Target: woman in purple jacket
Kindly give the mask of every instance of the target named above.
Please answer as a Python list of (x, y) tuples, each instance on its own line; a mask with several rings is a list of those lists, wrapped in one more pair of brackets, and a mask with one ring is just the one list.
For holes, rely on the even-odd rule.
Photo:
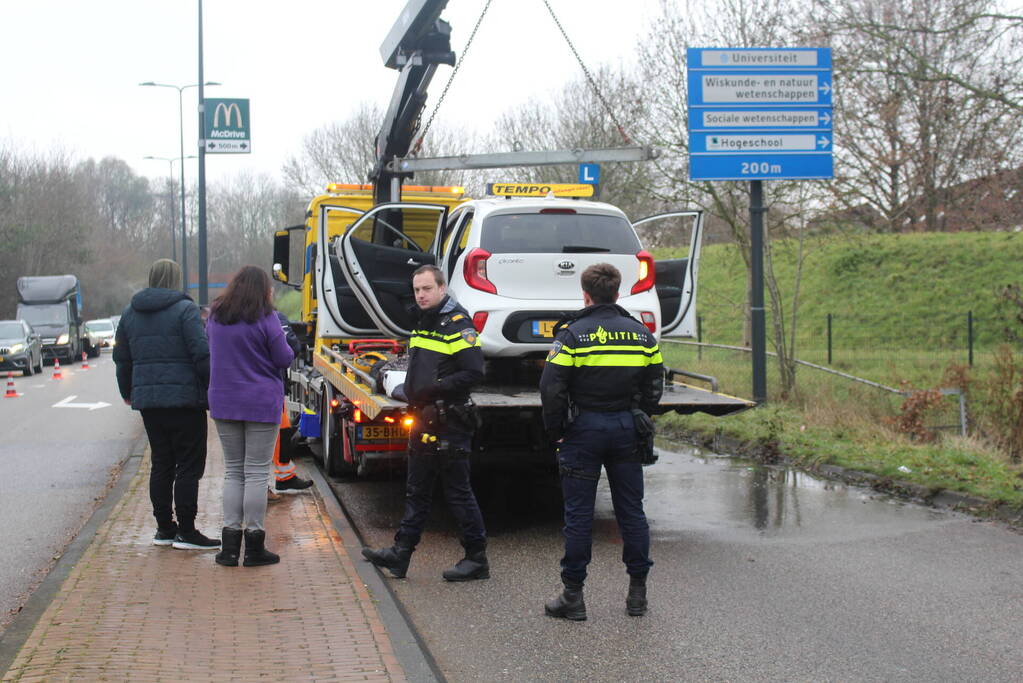
[(279, 556), (265, 549), (264, 522), (267, 504), (266, 488), (283, 405), (283, 390), (280, 370), (289, 366), (294, 357), (273, 308), (270, 278), (261, 268), (246, 265), (233, 277), (224, 294), (213, 303), (207, 325), (210, 353), (210, 382), (208, 396), (211, 416), (215, 421), (224, 452), (225, 473), (223, 497), (222, 551), (216, 555), (216, 563), (226, 566), (237, 566), (244, 532), (245, 549), (243, 566), (260, 566), (279, 562)]

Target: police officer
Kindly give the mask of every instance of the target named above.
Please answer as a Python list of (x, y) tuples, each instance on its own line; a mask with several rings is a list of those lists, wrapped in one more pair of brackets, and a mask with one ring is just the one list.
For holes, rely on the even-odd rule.
[(412, 554), (421, 537), (429, 511), (436, 478), (441, 478), (446, 499), (458, 523), (465, 556), (452, 568), (443, 572), (443, 578), (451, 582), (490, 578), (486, 553), (486, 535), (480, 510), (470, 484), (469, 454), (476, 425), (476, 414), (470, 398), (470, 390), (483, 379), (483, 356), (476, 332), (466, 310), (447, 294), (444, 274), (436, 266), (426, 265), (413, 272), (413, 288), (420, 318), (409, 342), (409, 362), (404, 384), (395, 389), (393, 396), (408, 400), (416, 418), (409, 437), (405, 513), (392, 547), (375, 550), (363, 549), (363, 556), (377, 566), (387, 568), (397, 578), (405, 577)]
[(608, 475), (616, 519), (623, 539), (623, 558), (630, 580), (626, 603), (627, 614), (641, 617), (646, 611), (646, 578), (652, 563), (649, 557), (649, 530), (643, 507), (643, 471), (637, 447), (635, 407), (645, 412), (643, 419), (656, 408), (663, 390), (663, 362), (655, 339), (648, 329), (616, 304), (622, 274), (613, 266), (602, 262), (586, 268), (580, 277), (585, 308), (560, 320), (540, 381), (544, 423), (549, 438), (558, 445), (558, 457), (564, 503), (564, 555), (560, 563), (564, 592), (545, 604), (546, 615), (578, 621), (586, 620), (583, 586), (591, 557), (592, 527), (596, 491), (602, 464)]

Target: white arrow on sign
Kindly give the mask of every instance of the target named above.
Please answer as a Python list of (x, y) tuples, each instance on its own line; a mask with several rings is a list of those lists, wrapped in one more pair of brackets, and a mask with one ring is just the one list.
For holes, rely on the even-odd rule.
[(78, 395), (72, 395), (51, 406), (57, 408), (83, 408), (91, 411), (107, 407), (109, 407), (111, 404), (102, 401), (94, 403), (73, 403), (74, 399), (76, 399)]
[(832, 119), (831, 118), (830, 114), (828, 112), (824, 112), (821, 117), (821, 121), (826, 125), (830, 125)]
[(824, 137), (820, 137), (819, 139), (818, 137), (817, 144), (822, 148), (826, 147), (831, 143), (828, 139)]
[(830, 84), (826, 82), (824, 82), (818, 89), (822, 91), (825, 95), (829, 94), (831, 90)]

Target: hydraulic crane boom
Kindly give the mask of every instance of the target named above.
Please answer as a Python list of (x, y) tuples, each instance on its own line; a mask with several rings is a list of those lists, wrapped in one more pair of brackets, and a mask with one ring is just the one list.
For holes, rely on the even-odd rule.
[(379, 49), (385, 65), (401, 72), (375, 145), (376, 161), (369, 177), (374, 187), (374, 203), (400, 200), (400, 186), (403, 178), (410, 177), (412, 173), (389, 170), (386, 164), (396, 157), (406, 157), (418, 128), (418, 123), (427, 99), (427, 90), (439, 64), (455, 65), (455, 56), (450, 47), (450, 24), (439, 18), (448, 0), (410, 0)]

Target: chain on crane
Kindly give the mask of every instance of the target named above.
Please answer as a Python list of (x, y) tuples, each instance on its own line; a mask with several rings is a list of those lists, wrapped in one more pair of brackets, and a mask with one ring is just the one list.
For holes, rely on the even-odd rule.
[(618, 119), (615, 113), (599, 88), (595, 80), (580, 56), (574, 45), (570, 39), (555, 13), (548, 0), (543, 0), (544, 5), (546, 6), (552, 18), (572, 52), (580, 66), (586, 79), (599, 101), (610, 117), (626, 144), (631, 144), (631, 139)]
[(462, 52), (461, 56), (456, 63), (442, 92), (438, 99), (437, 103), (414, 145), (411, 152), (413, 156), (417, 155), (421, 148), (425, 137), (436, 115), (439, 110), (458, 71), (465, 58), (485, 15), (490, 7), (492, 0), (487, 1), (476, 23)]
[[(631, 144), (632, 140), (621, 123), (570, 39), (550, 4), (547, 0), (543, 2), (582, 70), (587, 82), (600, 103), (608, 114), (626, 144)], [(460, 67), (491, 4), (492, 0), (487, 1), (453, 70), (442, 92), (434, 109), (422, 130), (411, 151), (411, 155), (415, 156), (419, 153), (426, 135)]]

